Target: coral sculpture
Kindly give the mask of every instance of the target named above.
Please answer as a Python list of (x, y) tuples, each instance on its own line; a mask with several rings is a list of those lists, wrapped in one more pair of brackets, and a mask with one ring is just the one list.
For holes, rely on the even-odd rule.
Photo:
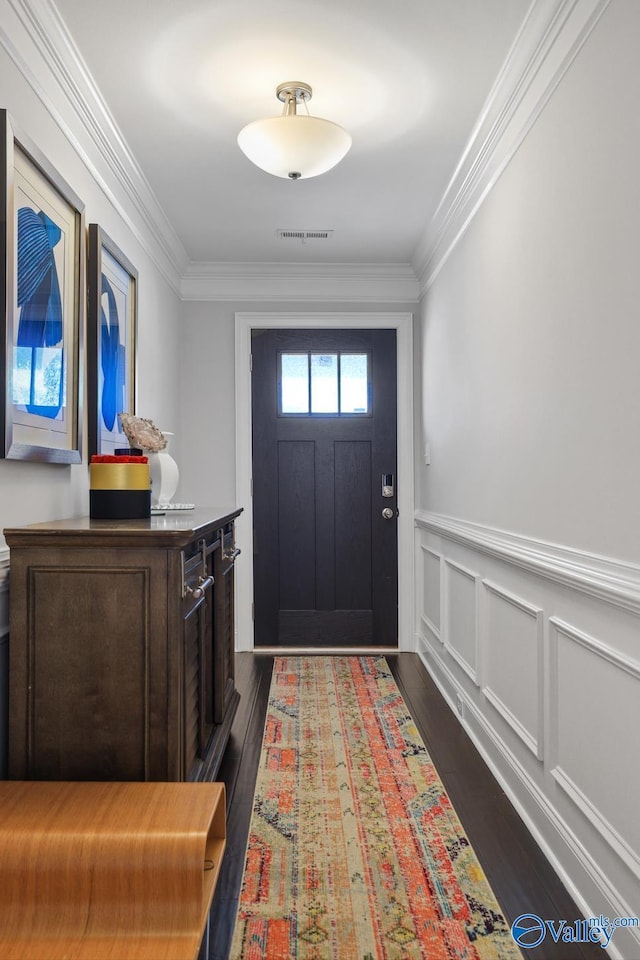
[(132, 448), (138, 448), (153, 453), (161, 452), (167, 445), (167, 440), (162, 433), (150, 419), (142, 418), (124, 412), (118, 414), (123, 429)]

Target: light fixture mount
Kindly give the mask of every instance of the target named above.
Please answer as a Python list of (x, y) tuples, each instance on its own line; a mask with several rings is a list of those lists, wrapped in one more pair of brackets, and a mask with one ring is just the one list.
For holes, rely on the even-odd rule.
[(295, 114), (296, 103), (302, 102), (307, 103), (312, 97), (312, 86), (298, 81), (292, 81), (279, 84), (276, 89), (276, 94), (277, 98), (291, 108)]
[[(341, 161), (351, 146), (351, 137), (343, 128), (331, 121), (310, 116), (307, 105), (312, 96), (312, 86), (299, 81), (290, 81), (279, 84), (276, 89), (276, 98), (284, 104), (282, 115), (252, 122), (242, 129), (238, 136), (238, 145), (248, 158), (260, 168), (275, 176), (296, 180), (317, 176), (329, 170)], [(297, 106), (301, 102), (306, 108), (306, 115), (297, 113)]]

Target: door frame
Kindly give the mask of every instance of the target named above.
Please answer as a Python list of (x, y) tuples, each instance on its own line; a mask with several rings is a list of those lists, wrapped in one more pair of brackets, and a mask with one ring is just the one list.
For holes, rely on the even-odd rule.
[(397, 417), (398, 577), (398, 651), (414, 651), (413, 610), (414, 576), (413, 526), (414, 492), (413, 313), (406, 312), (235, 312), (235, 400), (236, 422), (236, 502), (245, 508), (236, 521), (237, 537), (242, 553), (236, 564), (237, 601), (236, 609), (237, 651), (250, 651), (254, 649), (254, 632), (252, 610), (253, 585), (252, 430), (251, 387), (251, 330), (256, 329), (375, 329), (380, 328), (395, 329), (397, 338)]

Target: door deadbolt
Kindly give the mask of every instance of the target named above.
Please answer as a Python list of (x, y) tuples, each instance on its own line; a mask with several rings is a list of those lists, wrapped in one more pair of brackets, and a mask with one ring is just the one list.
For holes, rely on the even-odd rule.
[(381, 478), (382, 482), (381, 495), (386, 498), (390, 498), (394, 496), (394, 478), (393, 474), (382, 474)]

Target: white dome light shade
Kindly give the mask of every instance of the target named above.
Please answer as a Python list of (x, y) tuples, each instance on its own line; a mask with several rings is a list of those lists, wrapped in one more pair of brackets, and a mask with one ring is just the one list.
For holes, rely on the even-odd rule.
[[(300, 115), (295, 112), (296, 96), (289, 96), (285, 115), (255, 121), (244, 127), (238, 135), (237, 142), (244, 154), (256, 165), (272, 175), (284, 178), (301, 179), (317, 176), (329, 170), (342, 160), (351, 146), (351, 136), (340, 126), (330, 121), (316, 117)], [(298, 93), (298, 99), (310, 99), (311, 90), (305, 85), (300, 85), (293, 91)], [(278, 89), (278, 97), (282, 99), (293, 90), (292, 86), (282, 85)]]

